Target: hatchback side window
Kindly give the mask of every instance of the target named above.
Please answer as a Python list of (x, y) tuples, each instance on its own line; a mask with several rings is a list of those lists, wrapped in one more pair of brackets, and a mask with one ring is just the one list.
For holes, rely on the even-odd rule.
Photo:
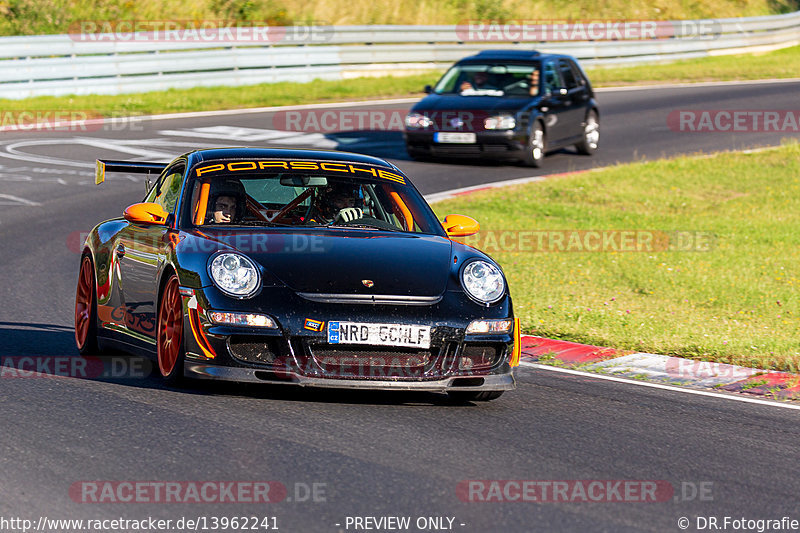
[(573, 89), (578, 87), (578, 83), (569, 64), (565, 59), (559, 60), (559, 65), (562, 76), (565, 83), (565, 87), (569, 90)]
[(544, 67), (544, 83), (545, 91), (551, 93), (557, 93), (562, 86), (558, 71), (553, 62), (547, 62)]
[(586, 82), (579, 67), (578, 67), (574, 61), (568, 60), (568, 63), (578, 85), (581, 86), (585, 86)]

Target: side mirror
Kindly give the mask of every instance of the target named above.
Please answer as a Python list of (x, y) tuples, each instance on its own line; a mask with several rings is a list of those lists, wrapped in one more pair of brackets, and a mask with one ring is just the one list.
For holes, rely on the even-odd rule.
[(426, 85), (424, 88), (424, 92), (427, 94), (431, 94), (433, 91), (433, 89), (431, 85)]
[(151, 203), (145, 202), (131, 205), (124, 210), (124, 217), (127, 221), (138, 224), (165, 225), (168, 215), (160, 205), (156, 203)]
[(480, 231), (480, 226), (478, 222), (470, 217), (464, 215), (454, 214), (445, 216), (443, 225), (448, 237), (463, 237), (473, 235)]

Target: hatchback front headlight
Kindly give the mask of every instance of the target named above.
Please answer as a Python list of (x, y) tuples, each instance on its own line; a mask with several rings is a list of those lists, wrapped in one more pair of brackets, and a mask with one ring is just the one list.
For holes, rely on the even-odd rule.
[(484, 121), (484, 128), (487, 130), (507, 130), (515, 128), (516, 124), (515, 116), (509, 115), (498, 115), (487, 117)]
[(433, 120), (429, 117), (423, 114), (412, 112), (407, 115), (405, 119), (405, 124), (407, 128), (414, 129), (421, 129), (429, 127), (433, 125)]

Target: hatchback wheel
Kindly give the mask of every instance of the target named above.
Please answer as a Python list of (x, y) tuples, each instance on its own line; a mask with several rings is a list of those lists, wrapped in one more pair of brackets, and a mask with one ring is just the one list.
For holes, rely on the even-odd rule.
[(599, 120), (596, 112), (592, 109), (587, 116), (584, 126), (583, 140), (575, 145), (575, 147), (580, 154), (587, 155), (593, 154), (598, 148), (600, 134), (599, 127)]
[(546, 147), (546, 136), (543, 130), (541, 122), (537, 121), (533, 126), (531, 130), (525, 155), (525, 164), (534, 167), (540, 167), (544, 158)]

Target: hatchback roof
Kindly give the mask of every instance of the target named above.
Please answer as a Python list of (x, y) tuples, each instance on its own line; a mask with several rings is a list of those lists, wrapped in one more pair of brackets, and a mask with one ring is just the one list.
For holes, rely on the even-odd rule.
[(478, 59), (513, 59), (520, 60), (541, 59), (542, 55), (540, 52), (532, 50), (486, 50), (478, 53), (478, 54), (464, 58), (460, 61)]

